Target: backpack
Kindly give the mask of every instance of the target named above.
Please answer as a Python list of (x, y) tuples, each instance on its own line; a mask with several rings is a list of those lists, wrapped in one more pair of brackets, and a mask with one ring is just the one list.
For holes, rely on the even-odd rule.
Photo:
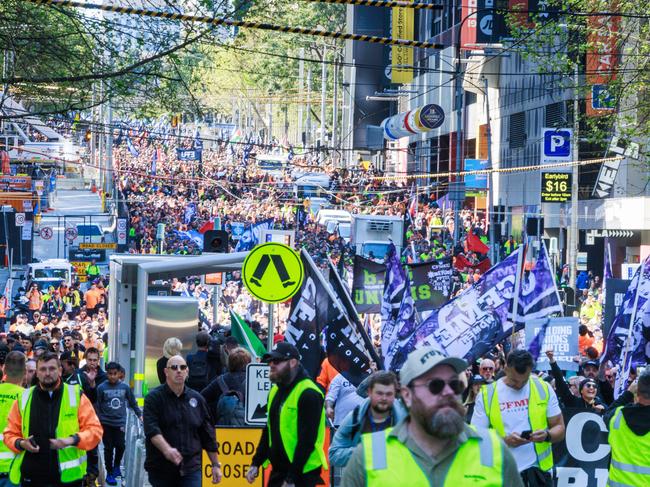
[(192, 356), (191, 366), (189, 368), (188, 383), (189, 387), (200, 392), (207, 384), (209, 367), (208, 365), (207, 354), (203, 354), (199, 357), (198, 353)]
[(235, 426), (241, 426), (246, 425), (245, 418), (245, 408), (243, 396), (241, 392), (228, 388), (223, 376), (217, 377), (217, 383), (222, 391), (222, 393), (216, 405), (216, 424), (220, 426), (226, 425)]

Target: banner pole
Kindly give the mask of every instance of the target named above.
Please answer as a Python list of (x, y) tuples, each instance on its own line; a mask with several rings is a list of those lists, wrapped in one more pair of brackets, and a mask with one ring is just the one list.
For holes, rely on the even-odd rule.
[(270, 352), (273, 348), (274, 342), (274, 338), (275, 304), (269, 302), (268, 319), (268, 328), (267, 347), (267, 351)]
[(515, 342), (516, 319), (518, 314), (518, 308), (522, 274), (524, 258), (527, 244), (523, 244), (518, 250), (517, 266), (514, 289), (513, 302), (513, 307), (511, 317), (512, 322), (511, 345), (514, 348)]

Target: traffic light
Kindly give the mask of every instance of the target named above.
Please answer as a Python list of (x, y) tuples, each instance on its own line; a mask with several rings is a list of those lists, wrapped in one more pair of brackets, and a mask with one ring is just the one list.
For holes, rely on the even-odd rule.
[(229, 237), (227, 232), (223, 230), (207, 230), (204, 235), (203, 252), (228, 253), (229, 251)]

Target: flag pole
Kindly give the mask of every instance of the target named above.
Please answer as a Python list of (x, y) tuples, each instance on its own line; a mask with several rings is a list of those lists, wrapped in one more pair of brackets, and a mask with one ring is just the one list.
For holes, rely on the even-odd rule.
[(516, 322), (518, 311), (519, 298), (523, 268), (524, 257), (527, 244), (521, 245), (518, 250), (517, 271), (515, 278), (513, 301), (513, 307), (511, 317), (512, 322), (511, 345), (513, 348), (515, 344), (515, 338)]
[(272, 351), (274, 343), (274, 338), (275, 304), (273, 303), (269, 303), (268, 318), (268, 328), (267, 347), (268, 353)]

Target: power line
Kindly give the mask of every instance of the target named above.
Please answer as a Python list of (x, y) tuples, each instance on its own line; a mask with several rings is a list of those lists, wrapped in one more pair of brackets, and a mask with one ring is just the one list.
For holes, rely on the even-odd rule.
[(248, 21), (174, 13), (113, 5), (103, 5), (67, 0), (24, 0), (33, 3), (50, 7), (63, 6), (98, 10), (115, 13), (140, 16), (179, 21), (208, 24), (214, 26), (223, 26), (258, 29), (263, 30), (308, 35), (327, 38), (358, 41), (388, 45), (394, 45), (406, 47), (416, 47), (426, 49), (441, 49), (445, 46), (436, 43), (404, 39), (398, 39), (360, 34), (327, 31), (319, 29), (314, 29), (286, 26)]

